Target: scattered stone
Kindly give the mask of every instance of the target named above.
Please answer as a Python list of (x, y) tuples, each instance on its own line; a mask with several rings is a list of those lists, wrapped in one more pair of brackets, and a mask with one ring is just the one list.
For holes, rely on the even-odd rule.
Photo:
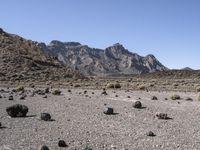
[(95, 94), (93, 91), (92, 94)]
[(2, 126), (1, 121), (0, 123), (0, 129)]
[(16, 105), (13, 105), (9, 107), (6, 108), (6, 110), (9, 116), (14, 117), (25, 117), (28, 112), (28, 107), (24, 105), (18, 104), (14, 104)]
[(71, 91), (72, 90), (68, 89), (68, 92), (71, 93)]
[(115, 97), (118, 97), (118, 95), (115, 95)]
[(0, 98), (2, 98), (2, 96), (0, 94)]
[(188, 98), (187, 96), (186, 101), (193, 101), (193, 99), (189, 97)]
[(58, 146), (61, 147), (68, 147), (68, 146), (64, 140), (59, 140), (58, 142)]
[(43, 146), (40, 146), (38, 150), (51, 150), (45, 145), (41, 145)]
[(158, 112), (157, 111), (156, 116), (159, 120), (160, 119), (166, 119), (164, 120), (168, 119), (168, 117), (166, 113), (162, 113)]
[(43, 97), (43, 98), (47, 98), (47, 95), (46, 95), (44, 96)]
[(152, 131), (148, 131), (150, 132), (147, 132), (147, 136), (156, 136)]
[(41, 120), (47, 121), (51, 121), (51, 115), (48, 113), (41, 113)]
[(61, 91), (59, 90), (55, 90), (51, 93), (54, 95), (61, 95)]
[(100, 94), (104, 95), (108, 95), (106, 91), (104, 91)]
[(44, 92), (47, 94), (50, 93), (49, 88), (45, 88)]
[(23, 96), (19, 96), (21, 97), (18, 99), (23, 100), (26, 98), (26, 95), (21, 95)]
[(150, 99), (154, 100), (158, 100), (159, 99), (155, 96), (151, 96), (153, 97)]
[(133, 107), (136, 108), (142, 108), (142, 103), (140, 101), (136, 101), (135, 103), (134, 101)]
[(87, 91), (84, 91), (84, 94), (87, 94)]
[(84, 150), (91, 150), (93, 149), (87, 146), (86, 147)]
[(165, 100), (168, 100), (168, 98), (165, 98)]
[(104, 114), (109, 115), (113, 114), (114, 113), (114, 109), (109, 107), (108, 106), (104, 112)]
[(9, 100), (14, 100), (13, 96), (11, 94), (8, 99)]
[(132, 98), (129, 96), (127, 96), (127, 98)]

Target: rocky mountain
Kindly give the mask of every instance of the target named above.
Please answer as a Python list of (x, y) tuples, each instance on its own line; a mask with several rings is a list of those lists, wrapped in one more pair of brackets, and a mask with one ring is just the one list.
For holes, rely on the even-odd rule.
[(57, 80), (63, 78), (81, 77), (82, 76), (79, 72), (74, 70), (69, 67), (64, 66), (61, 62), (54, 57), (50, 56), (44, 52), (40, 45), (36, 42), (30, 41), (32, 40), (27, 40), (17, 35), (7, 33), (0, 28), (0, 81), (8, 81), (13, 80), (11, 81), (22, 80)]
[(144, 57), (141, 56), (135, 53), (130, 52), (126, 49), (122, 45), (118, 43), (105, 49), (105, 50), (101, 49), (91, 48), (86, 45), (83, 45), (77, 42), (62, 42), (54, 40), (48, 45), (47, 46), (43, 43), (40, 44), (44, 51), (51, 55), (56, 57), (65, 64), (77, 69), (81, 71), (83, 74), (88, 75), (109, 75), (116, 74), (137, 74), (153, 72), (160, 71), (169, 70), (164, 66), (152, 55), (148, 55)]

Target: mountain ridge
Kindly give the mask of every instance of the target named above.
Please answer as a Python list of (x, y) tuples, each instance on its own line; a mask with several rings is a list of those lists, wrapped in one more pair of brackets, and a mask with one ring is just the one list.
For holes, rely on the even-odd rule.
[(57, 58), (65, 64), (71, 65), (71, 67), (79, 69), (83, 74), (88, 75), (99, 75), (122, 74), (135, 74), (148, 73), (158, 71), (164, 71), (169, 69), (163, 65), (158, 61), (154, 55), (150, 54), (146, 56), (141, 56), (136, 53), (131, 52), (127, 49), (125, 49), (123, 45), (119, 43), (114, 44), (104, 49), (92, 48), (86, 45), (82, 45), (81, 43), (77, 42), (63, 42), (54, 40), (44, 47), (44, 43), (42, 44), (43, 50), (52, 56), (59, 57)]

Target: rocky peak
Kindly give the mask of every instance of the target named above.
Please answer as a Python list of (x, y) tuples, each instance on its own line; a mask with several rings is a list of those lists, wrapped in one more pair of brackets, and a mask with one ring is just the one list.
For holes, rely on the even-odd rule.
[(70, 47), (80, 46), (82, 45), (78, 42), (64, 42), (65, 46)]
[(64, 46), (64, 43), (60, 41), (56, 40), (54, 40), (50, 42), (49, 46), (55, 46), (53, 45), (60, 46)]

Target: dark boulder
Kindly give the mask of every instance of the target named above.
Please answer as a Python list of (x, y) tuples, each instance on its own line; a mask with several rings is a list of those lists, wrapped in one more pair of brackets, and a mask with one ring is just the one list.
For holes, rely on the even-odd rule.
[(26, 117), (26, 115), (28, 112), (28, 107), (24, 105), (18, 104), (14, 105), (11, 106), (6, 108), (6, 112), (7, 112), (9, 116), (14, 117)]
[(51, 121), (51, 115), (48, 113), (41, 113), (41, 120), (47, 121)]
[(142, 108), (142, 103), (140, 101), (136, 101), (135, 103), (134, 101), (133, 107), (136, 108)]
[(109, 107), (108, 106), (104, 112), (104, 114), (109, 115), (113, 114), (114, 113), (114, 109)]

